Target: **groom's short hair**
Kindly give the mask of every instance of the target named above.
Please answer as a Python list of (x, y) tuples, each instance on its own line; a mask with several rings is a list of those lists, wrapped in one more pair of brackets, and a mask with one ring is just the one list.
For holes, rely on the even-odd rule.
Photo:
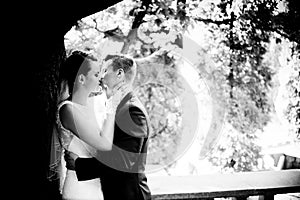
[(136, 63), (134, 59), (128, 56), (122, 55), (107, 55), (105, 59), (105, 61), (110, 60), (112, 60), (112, 63), (113, 71), (118, 71), (116, 70), (121, 69), (124, 71), (126, 79), (129, 83), (132, 83), (134, 81), (136, 74), (137, 69)]

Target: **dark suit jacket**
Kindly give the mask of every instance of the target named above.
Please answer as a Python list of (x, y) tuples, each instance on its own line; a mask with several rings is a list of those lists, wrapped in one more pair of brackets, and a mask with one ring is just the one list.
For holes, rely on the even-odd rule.
[(117, 109), (116, 114), (115, 130), (112, 151), (100, 152), (98, 158), (78, 158), (75, 163), (75, 169), (79, 181), (100, 177), (103, 192), (105, 200), (145, 200), (151, 199), (151, 194), (147, 184), (147, 179), (144, 173), (145, 168), (148, 143), (149, 129), (149, 119), (146, 110), (142, 104), (134, 94), (130, 92), (123, 99)]

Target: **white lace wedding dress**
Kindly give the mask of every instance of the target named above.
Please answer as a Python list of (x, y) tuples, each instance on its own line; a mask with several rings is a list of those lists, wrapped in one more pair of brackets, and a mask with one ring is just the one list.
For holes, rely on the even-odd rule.
[[(65, 169), (65, 162), (63, 156), (61, 160), (63, 162), (62, 165), (63, 169), (62, 172), (62, 185), (61, 192), (64, 200), (82, 200), (86, 199), (91, 200), (103, 200), (103, 194), (102, 192), (100, 178), (84, 181), (77, 181), (76, 171)], [(72, 104), (73, 106), (77, 106), (70, 101), (64, 101), (58, 106), (57, 117), (56, 118), (59, 130), (59, 135), (63, 148), (76, 154), (80, 157), (85, 158), (93, 157), (97, 151), (95, 149), (80, 139), (70, 131), (64, 128), (61, 123), (59, 115), (59, 111), (62, 106), (66, 104)], [(102, 117), (98, 114), (98, 119), (100, 121), (99, 116)]]

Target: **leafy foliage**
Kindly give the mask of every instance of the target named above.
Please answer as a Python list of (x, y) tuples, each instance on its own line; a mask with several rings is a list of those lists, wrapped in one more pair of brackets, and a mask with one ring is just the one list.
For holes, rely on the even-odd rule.
[(287, 85), (287, 88), (289, 92), (289, 102), (288, 106), (286, 110), (286, 116), (287, 118), (290, 122), (292, 126), (292, 130), (291, 131), (296, 135), (295, 139), (299, 141), (300, 139), (300, 60), (294, 57), (295, 61), (295, 62), (293, 66), (293, 72)]
[[(273, 110), (270, 94), (273, 84), (272, 78), (275, 72), (271, 62), (264, 57), (268, 51), (270, 38), (274, 38), (276, 33), (288, 38), (293, 42), (298, 40), (283, 27), (288, 26), (287, 15), (291, 19), (299, 16), (293, 16), (293, 12), (284, 14), (284, 16), (279, 14), (277, 1), (268, 1), (264, 0), (258, 1), (249, 0), (242, 1), (222, 0), (212, 3), (212, 5), (214, 11), (205, 16), (198, 16), (197, 20), (203, 22), (208, 25), (212, 33), (211, 38), (219, 43), (208, 47), (213, 54), (215, 61), (221, 68), (226, 79), (226, 83), (224, 88), (227, 101), (227, 121), (239, 134), (233, 136), (229, 136), (229, 132), (223, 132), (229, 139), (220, 139), (221, 143), (217, 147), (214, 152), (209, 156), (209, 160), (214, 164), (218, 166), (222, 165), (224, 170), (229, 169), (236, 171), (246, 171), (253, 170), (257, 160), (260, 156), (259, 151), (260, 147), (255, 143), (257, 136), (256, 130), (261, 129), (270, 121), (270, 114)], [(247, 153), (241, 153), (244, 151), (236, 151), (239, 146), (243, 146)], [(277, 20), (280, 18), (284, 26), (279, 26)]]
[(217, 166), (222, 166), (221, 171), (224, 172), (231, 172), (252, 171), (257, 170), (258, 159), (256, 158), (260, 157), (261, 147), (256, 144), (256, 140), (251, 135), (247, 134), (241, 134), (237, 131), (229, 126), (226, 127), (229, 127), (220, 139), (223, 142), (212, 152), (212, 156), (208, 157), (210, 162)]
[(163, 84), (148, 83), (138, 88), (138, 95), (148, 111), (151, 123), (152, 133), (150, 138), (149, 147), (148, 163), (162, 165), (167, 165), (171, 163), (174, 159), (176, 152), (176, 148), (180, 141), (181, 133), (180, 135), (181, 127), (181, 117), (182, 115), (180, 107), (180, 103), (173, 92)]

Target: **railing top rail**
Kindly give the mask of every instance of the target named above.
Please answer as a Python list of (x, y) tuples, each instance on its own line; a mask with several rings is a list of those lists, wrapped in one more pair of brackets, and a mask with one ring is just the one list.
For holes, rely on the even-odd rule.
[(294, 170), (271, 171), (248, 172), (228, 174), (216, 174), (193, 176), (148, 176), (149, 185), (154, 199), (163, 199), (167, 197), (170, 199), (180, 199), (205, 198), (237, 196), (250, 196), (255, 195), (291, 193), (300, 191), (300, 169), (292, 169)]

